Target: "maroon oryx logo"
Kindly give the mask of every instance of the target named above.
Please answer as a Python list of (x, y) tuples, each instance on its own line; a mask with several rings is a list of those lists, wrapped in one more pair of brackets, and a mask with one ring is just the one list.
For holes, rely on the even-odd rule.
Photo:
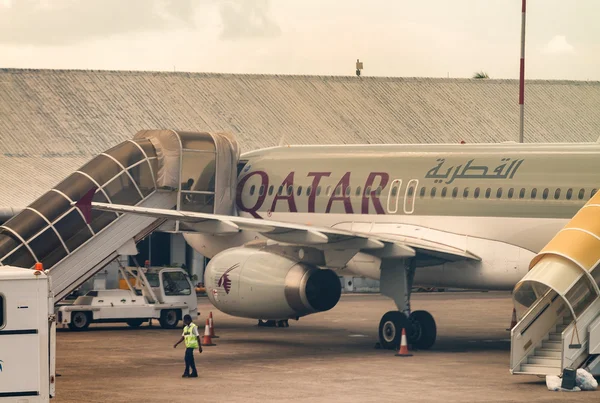
[(224, 272), (222, 276), (220, 278), (217, 285), (220, 287), (222, 286), (228, 295), (231, 289), (231, 280), (228, 275), (231, 271), (239, 267), (239, 263), (236, 263)]

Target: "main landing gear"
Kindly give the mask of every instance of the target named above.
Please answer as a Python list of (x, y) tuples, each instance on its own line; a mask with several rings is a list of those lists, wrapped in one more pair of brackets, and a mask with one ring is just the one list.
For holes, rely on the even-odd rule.
[(436, 324), (431, 314), (423, 310), (411, 312), (410, 307), (410, 295), (417, 263), (413, 257), (409, 262), (403, 261), (399, 266), (397, 261), (386, 262), (382, 265), (381, 276), (381, 292), (395, 301), (398, 311), (389, 311), (382, 317), (379, 326), (379, 342), (381, 347), (385, 349), (398, 349), (401, 340), (402, 328), (406, 329), (408, 343), (418, 349), (430, 349), (436, 341), (437, 331)]
[(382, 318), (379, 325), (379, 338), (381, 347), (385, 349), (397, 349), (400, 344), (400, 340), (403, 328), (406, 329), (407, 338), (409, 344), (421, 350), (431, 348), (435, 342), (436, 338), (436, 325), (434, 320), (430, 313), (426, 311), (414, 311), (407, 317), (404, 312), (396, 311), (388, 311)]
[(288, 320), (258, 320), (258, 326), (261, 327), (289, 327), (289, 325)]

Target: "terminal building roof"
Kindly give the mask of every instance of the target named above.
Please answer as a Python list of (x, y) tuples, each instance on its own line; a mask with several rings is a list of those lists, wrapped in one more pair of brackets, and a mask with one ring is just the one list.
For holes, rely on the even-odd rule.
[[(517, 80), (317, 76), (239, 75), (195, 73), (105, 71), (0, 69), (0, 169), (3, 174), (0, 184), (0, 207), (23, 207), (97, 154), (134, 135), (138, 130), (165, 128), (202, 131), (225, 131), (235, 134), (243, 151), (278, 145), (283, 137), (286, 144), (417, 143), (496, 142), (517, 140), (519, 123), (518, 84)], [(527, 81), (526, 91), (525, 142), (594, 142), (600, 135), (600, 82), (552, 81)]]

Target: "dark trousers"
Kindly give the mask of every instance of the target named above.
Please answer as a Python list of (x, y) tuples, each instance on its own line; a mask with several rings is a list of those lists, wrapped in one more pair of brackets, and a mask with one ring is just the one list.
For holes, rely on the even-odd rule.
[(190, 370), (191, 368), (191, 373), (192, 375), (196, 375), (197, 373), (194, 356), (194, 349), (192, 348), (186, 348), (185, 355), (185, 374), (190, 374)]

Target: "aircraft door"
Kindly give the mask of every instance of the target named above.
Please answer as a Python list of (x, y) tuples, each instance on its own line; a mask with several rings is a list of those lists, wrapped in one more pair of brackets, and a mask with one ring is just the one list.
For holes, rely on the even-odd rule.
[(413, 179), (408, 182), (405, 193), (404, 202), (404, 214), (412, 214), (414, 211), (415, 198), (418, 185), (418, 179)]
[(398, 204), (400, 191), (402, 184), (402, 179), (396, 179), (392, 181), (388, 194), (387, 201), (387, 207), (388, 213), (393, 214), (398, 211)]
[(176, 132), (180, 140), (181, 152), (180, 180), (178, 210), (217, 214), (230, 215), (234, 213), (235, 188), (237, 177), (237, 165), (239, 156), (236, 142), (232, 137), (223, 133), (204, 133)]

